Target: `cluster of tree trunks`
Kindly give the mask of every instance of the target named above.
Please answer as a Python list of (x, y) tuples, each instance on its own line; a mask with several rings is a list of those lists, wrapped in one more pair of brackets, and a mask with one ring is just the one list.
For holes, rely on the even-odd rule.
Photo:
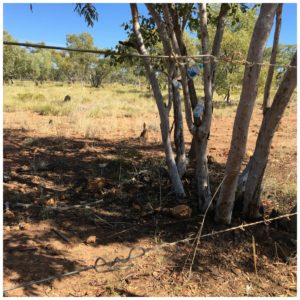
[[(183, 130), (183, 120), (179, 89), (178, 85), (174, 81), (180, 74), (185, 110), (185, 117), (188, 128), (193, 138), (190, 153), (190, 161), (195, 163), (199, 207), (203, 212), (211, 202), (211, 194), (207, 158), (207, 146), (212, 120), (212, 99), (214, 87), (214, 81), (217, 65), (213, 58), (209, 57), (209, 39), (207, 27), (207, 13), (205, 4), (199, 4), (199, 22), (202, 50), (202, 54), (208, 56), (203, 58), (204, 70), (203, 74), (204, 90), (204, 111), (201, 119), (193, 118), (193, 111), (198, 104), (198, 100), (193, 80), (187, 76), (187, 63), (179, 57), (188, 55), (183, 37), (183, 31), (187, 20), (179, 22), (179, 15), (175, 4), (162, 4), (158, 6), (154, 4), (146, 4), (148, 10), (156, 24), (165, 55), (178, 57), (177, 61), (171, 60), (165, 60), (168, 74), (168, 105), (165, 104), (156, 75), (144, 43), (140, 28), (137, 6), (136, 4), (130, 4), (131, 8), (134, 32), (139, 52), (143, 57), (144, 64), (159, 112), (161, 123), (161, 131), (168, 169), (174, 192), (179, 197), (186, 196), (181, 179), (186, 170), (187, 162)], [(258, 81), (266, 42), (271, 30), (275, 14), (276, 12), (276, 29), (272, 55), (270, 63), (276, 62), (276, 52), (280, 29), (282, 4), (262, 4), (249, 47), (247, 59), (250, 64), (246, 64), (240, 100), (237, 110), (233, 130), (231, 143), (223, 182), (217, 202), (215, 213), (215, 220), (221, 223), (230, 224), (239, 178), (241, 165), (245, 152), (250, 121), (257, 95)], [(251, 219), (259, 216), (260, 197), (261, 183), (267, 163), (269, 151), (273, 136), (287, 104), (296, 86), (296, 68), (289, 68), (286, 73), (275, 96), (272, 106), (265, 113), (257, 141), (255, 152), (243, 176), (244, 180), (240, 180), (244, 187), (244, 203), (243, 214)], [(221, 4), (212, 50), (212, 56), (219, 57), (226, 17), (231, 8), (230, 4)], [(172, 103), (174, 108), (174, 121), (175, 125), (174, 136), (176, 158), (172, 150), (169, 121), (169, 114)], [(270, 67), (265, 90), (265, 99), (269, 99), (269, 92), (273, 74), (272, 68)], [(296, 53), (291, 64), (296, 67)], [(264, 104), (266, 108), (270, 104)]]

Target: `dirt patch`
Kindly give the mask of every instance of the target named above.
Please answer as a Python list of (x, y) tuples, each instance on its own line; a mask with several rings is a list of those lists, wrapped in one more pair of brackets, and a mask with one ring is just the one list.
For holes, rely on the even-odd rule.
[[(177, 219), (156, 209), (160, 207), (173, 207), (179, 203), (170, 192), (170, 185), (164, 164), (163, 150), (160, 144), (158, 132), (152, 132), (147, 143), (140, 140), (129, 129), (131, 124), (122, 123), (122, 138), (103, 135), (100, 139), (83, 139), (70, 129), (67, 136), (58, 136), (42, 133), (38, 130), (38, 124), (48, 122), (49, 117), (32, 115), (32, 125), (37, 129), (28, 131), (21, 128), (4, 127), (4, 201), (12, 214), (4, 214), (4, 288), (91, 266), (99, 256), (108, 262), (116, 262), (116, 257), (125, 259), (133, 247), (143, 247), (146, 251), (145, 255), (124, 263), (116, 264), (126, 268), (115, 272), (97, 273), (92, 269), (69, 277), (59, 278), (7, 292), (5, 296), (296, 296), (296, 236), (280, 223), (261, 224), (246, 230), (238, 230), (202, 239), (189, 275), (191, 261), (192, 241), (163, 247), (162, 244), (192, 237), (198, 231), (202, 218), (196, 211), (196, 192), (192, 169), (188, 171), (183, 181), (189, 194), (184, 203), (192, 208), (192, 216), (187, 219)], [(286, 202), (286, 193), (279, 192), (286, 183), (295, 182), (296, 166), (296, 120), (295, 105), (288, 109), (275, 137), (268, 171), (276, 184), (275, 190), (265, 190), (263, 201), (268, 215), (275, 207), (281, 213), (292, 210), (296, 199), (292, 196)], [(209, 143), (210, 167), (213, 192), (222, 179), (228, 150), (230, 143), (233, 118), (215, 118)], [(246, 163), (254, 148), (262, 113), (257, 109), (254, 114), (250, 129)], [(209, 214), (206, 220), (203, 233), (209, 233), (220, 229)], [(253, 236), (256, 244), (257, 261), (255, 270), (253, 256)], [(235, 218), (232, 226), (241, 224), (242, 220)]]

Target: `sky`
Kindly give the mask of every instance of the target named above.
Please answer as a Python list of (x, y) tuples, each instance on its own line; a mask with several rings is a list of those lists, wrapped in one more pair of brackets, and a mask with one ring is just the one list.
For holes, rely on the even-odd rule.
[[(66, 4), (60, 3), (33, 3), (33, 11), (31, 12), (29, 4), (6, 3), (3, 8), (4, 30), (8, 31), (12, 36), (20, 42), (28, 41), (33, 43), (40, 42), (44, 42), (49, 45), (62, 46), (66, 46), (66, 35), (71, 33), (78, 34), (84, 32), (89, 32), (93, 36), (95, 45), (99, 48), (114, 48), (118, 43), (118, 41), (126, 39), (126, 33), (122, 27), (122, 23), (127, 22), (131, 19), (130, 6), (126, 3), (99, 3), (95, 5), (99, 14), (99, 20), (95, 23), (93, 28), (87, 26), (83, 18), (74, 12), (75, 5), (70, 3)], [(297, 9), (296, 4), (289, 4), (285, 3), (283, 7), (282, 25), (280, 39), (280, 44), (297, 44)], [(138, 6), (140, 14), (147, 14), (147, 10), (141, 2)], [(267, 46), (272, 46), (272, 42), (274, 30), (274, 25), (267, 43)]]

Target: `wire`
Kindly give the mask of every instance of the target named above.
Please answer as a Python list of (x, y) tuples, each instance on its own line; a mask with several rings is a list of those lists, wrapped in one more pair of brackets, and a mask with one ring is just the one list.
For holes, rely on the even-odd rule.
[(192, 59), (196, 61), (200, 59), (206, 58), (208, 57), (212, 59), (208, 61), (201, 61), (201, 63), (211, 63), (211, 60), (215, 62), (222, 63), (228, 63), (232, 64), (254, 66), (254, 65), (267, 66), (271, 66), (279, 68), (297, 68), (297, 66), (265, 63), (257, 62), (251, 62), (244, 60), (235, 60), (231, 58), (228, 58), (224, 56), (219, 57), (219, 58), (210, 54), (202, 55), (195, 55), (191, 56), (189, 55), (183, 56), (169, 55), (143, 55), (136, 53), (121, 53), (116, 51), (101, 49), (102, 50), (85, 49), (71, 48), (54, 46), (37, 44), (29, 43), (25, 43), (11, 42), (3, 41), (3, 44), (9, 46), (18, 46), (34, 48), (46, 49), (50, 49), (74, 52), (88, 53), (99, 54), (108, 55), (106, 56), (112, 55), (124, 57), (132, 57), (145, 58), (162, 59), (160, 58), (174, 60), (178, 63), (178, 60), (187, 60)]
[[(129, 268), (133, 267), (133, 264), (125, 265), (118, 265), (121, 264), (125, 264), (131, 260), (142, 256), (146, 253), (143, 247), (134, 247), (131, 248), (127, 257), (123, 259), (117, 257), (112, 261), (106, 263), (105, 259), (99, 256), (93, 265), (82, 268), (74, 271), (63, 273), (45, 278), (38, 280), (33, 281), (22, 284), (9, 288), (4, 289), (3, 292), (7, 292), (24, 287), (31, 286), (37, 284), (64, 277), (73, 275), (89, 270), (94, 269), (98, 273), (103, 273), (112, 272), (129, 269)], [(132, 253), (136, 250), (141, 251), (140, 253), (133, 255)], [(99, 267), (103, 267), (103, 270), (99, 269)], [(110, 268), (104, 268), (108, 266)]]

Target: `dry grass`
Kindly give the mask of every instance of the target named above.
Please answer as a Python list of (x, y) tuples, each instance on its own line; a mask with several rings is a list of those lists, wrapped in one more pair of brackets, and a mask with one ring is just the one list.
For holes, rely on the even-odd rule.
[[(52, 124), (50, 127), (49, 122), (40, 123), (38, 129), (44, 133), (48, 133), (52, 135), (67, 136), (73, 132), (88, 138), (100, 138), (102, 133), (114, 132), (122, 134), (123, 123), (125, 122), (130, 130), (138, 133), (141, 128), (143, 123), (142, 119), (146, 119), (150, 115), (157, 115), (157, 111), (154, 99), (145, 86), (140, 90), (133, 86), (112, 85), (97, 89), (92, 88), (79, 84), (72, 85), (57, 83), (49, 83), (37, 86), (32, 82), (18, 82), (12, 86), (4, 86), (4, 112), (16, 112), (18, 117), (14, 120), (4, 119), (6, 125), (13, 126), (17, 126), (25, 129), (32, 130), (36, 129), (32, 117), (32, 112), (43, 116), (49, 116), (48, 121), (52, 120)], [(156, 130), (159, 130), (159, 123), (157, 118), (148, 121), (147, 125)], [(66, 94), (71, 95), (71, 101), (67, 102), (62, 102)]]
[[(102, 88), (97, 89), (79, 84), (72, 85), (59, 83), (47, 83), (37, 86), (32, 82), (17, 82), (11, 86), (4, 86), (4, 127), (37, 131), (41, 134), (52, 136), (62, 137), (99, 139), (103, 138), (122, 139), (126, 137), (138, 137), (145, 121), (150, 131), (150, 137), (152, 141), (160, 142), (160, 123), (158, 113), (154, 99), (145, 86), (140, 89), (136, 86), (106, 85)], [(291, 108), (287, 110), (280, 130), (276, 133), (275, 140), (279, 141), (270, 159), (266, 172), (263, 188), (264, 197), (274, 199), (286, 198), (288, 202), (293, 202), (296, 198), (296, 128), (291, 132), (288, 122), (284, 120), (293, 120), (295, 113), (295, 95), (291, 102)], [(233, 122), (240, 94), (232, 94), (233, 102), (229, 105), (223, 102), (223, 97), (214, 93), (214, 123), (222, 123), (226, 120), (231, 120), (226, 126)], [(256, 137), (254, 136), (249, 144), (252, 151), (254, 148)], [(255, 132), (259, 131), (260, 121), (254, 121)], [(70, 102), (62, 102), (67, 93), (72, 98)], [(261, 106), (263, 96), (259, 96), (257, 100), (257, 108)], [(191, 136), (186, 128), (186, 141), (190, 141)], [(197, 90), (198, 96), (204, 96), (201, 87)], [(261, 118), (260, 113), (257, 109), (255, 114)], [(231, 127), (227, 133), (231, 135)], [(171, 123), (173, 119), (171, 110)], [(229, 141), (225, 148), (229, 147)], [(13, 112), (12, 117), (9, 112)], [(218, 145), (220, 149), (220, 140)]]

